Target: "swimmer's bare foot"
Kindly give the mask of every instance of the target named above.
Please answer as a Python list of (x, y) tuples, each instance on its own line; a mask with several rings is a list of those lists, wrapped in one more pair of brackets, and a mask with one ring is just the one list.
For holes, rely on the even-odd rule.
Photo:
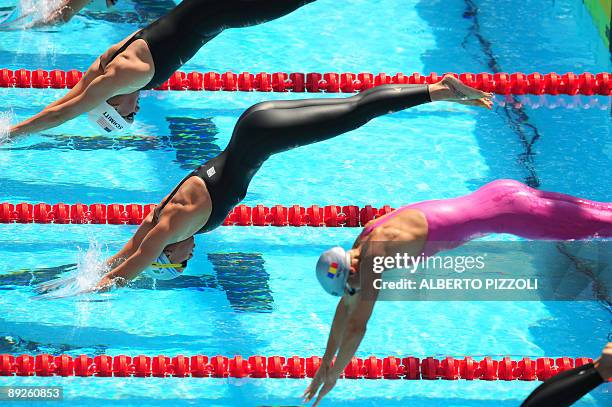
[(445, 75), (441, 82), (430, 85), (430, 93), (432, 101), (450, 101), (462, 104), (484, 107), (488, 109), (491, 109), (493, 105), (492, 99), (493, 95), (492, 93), (484, 92), (466, 85), (452, 75)]
[(479, 99), (467, 100), (462, 100), (454, 101), (454, 102), (466, 105), (476, 106), (480, 107), (484, 107), (490, 110), (492, 109), (493, 105), (493, 100), (489, 98), (483, 98)]

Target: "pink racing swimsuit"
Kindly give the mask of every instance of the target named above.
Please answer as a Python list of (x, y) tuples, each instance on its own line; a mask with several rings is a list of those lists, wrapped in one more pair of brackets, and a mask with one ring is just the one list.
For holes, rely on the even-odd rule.
[(539, 191), (514, 180), (502, 179), (489, 183), (470, 194), (458, 198), (426, 201), (402, 207), (385, 217), (374, 222), (363, 230), (361, 236), (365, 237), (375, 228), (408, 209), (415, 209), (421, 211), (427, 219), (428, 231), (424, 254), (430, 256), (440, 251), (455, 248), (472, 239), (493, 233), (506, 233), (533, 240), (570, 240), (590, 238), (612, 238), (612, 203), (597, 202), (558, 193)]

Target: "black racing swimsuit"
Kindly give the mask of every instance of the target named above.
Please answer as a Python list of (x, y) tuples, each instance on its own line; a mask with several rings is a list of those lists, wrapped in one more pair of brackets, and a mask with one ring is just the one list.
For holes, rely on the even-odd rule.
[(534, 390), (530, 395), (523, 403), (520, 407), (559, 407), (570, 406), (590, 391), (603, 383), (603, 379), (599, 373), (595, 368), (593, 362), (579, 367), (557, 374)]
[(348, 98), (313, 99), (289, 101), (273, 101), (256, 104), (243, 113), (236, 124), (228, 145), (222, 153), (199, 167), (182, 180), (155, 212), (157, 216), (184, 182), (193, 175), (204, 179), (212, 201), (212, 212), (208, 221), (197, 233), (209, 232), (221, 225), (228, 214), (245, 196), (251, 179), (267, 159), (272, 155), (298, 147), (326, 140), (359, 127), (378, 116), (408, 108), (431, 101), (427, 85), (383, 85)]
[(276, 19), (292, 12), (302, 6), (316, 0), (184, 0), (168, 13), (135, 34), (112, 55), (107, 64), (137, 39), (143, 39), (147, 44), (153, 60), (155, 72), (153, 78), (142, 89), (152, 89), (162, 84), (179, 68), (187, 62), (197, 53), (200, 48), (227, 28), (245, 27), (255, 25)]

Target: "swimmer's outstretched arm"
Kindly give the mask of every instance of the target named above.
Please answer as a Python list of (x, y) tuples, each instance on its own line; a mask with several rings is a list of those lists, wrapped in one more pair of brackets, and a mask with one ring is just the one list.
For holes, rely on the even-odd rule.
[[(107, 60), (130, 38), (138, 31), (136, 31), (120, 42), (112, 46), (108, 49), (92, 63), (78, 83), (69, 90), (65, 95), (51, 103), (42, 110), (44, 111), (49, 111), (55, 107), (63, 104), (83, 94), (89, 86), (95, 79), (104, 75), (111, 78), (114, 73), (110, 69), (107, 73), (102, 66), (102, 60)], [(26, 121), (25, 121), (14, 127), (16, 133), (19, 125), (25, 125)], [(21, 131), (27, 132), (27, 128)], [(14, 131), (11, 128), (11, 133)]]
[[(139, 247), (135, 247), (137, 239), (133, 238), (118, 254), (107, 261), (107, 264), (115, 268), (101, 278), (95, 289), (103, 289), (113, 286), (123, 286), (136, 277), (152, 264), (167, 245), (171, 243), (174, 236), (172, 229), (175, 225), (170, 222), (169, 216), (162, 217), (157, 224), (148, 231), (138, 246)], [(121, 255), (131, 252), (128, 258), (121, 257)]]
[[(338, 305), (329, 337), (326, 351), (319, 370), (304, 394), (304, 402), (308, 402), (318, 395), (313, 407), (317, 406), (325, 395), (331, 391), (342, 373), (355, 354), (366, 332), (367, 324), (371, 316), (376, 300), (377, 294), (372, 281), (361, 281), (362, 286), (361, 290), (352, 296), (347, 295), (343, 296)], [(333, 356), (337, 356), (334, 365), (330, 367)], [(368, 280), (369, 277), (373, 278), (373, 273), (368, 273), (368, 277), (361, 279)]]
[(192, 236), (194, 219), (201, 219), (203, 215), (198, 207), (186, 205), (179, 208), (165, 208), (155, 225), (152, 221), (152, 214), (143, 222), (134, 236), (116, 255), (107, 260), (107, 264), (114, 268), (104, 276), (96, 286), (96, 290), (104, 289), (110, 286), (123, 286), (143, 272), (152, 264), (168, 245), (185, 239), (185, 236)]
[(47, 110), (55, 106), (60, 105), (66, 102), (83, 93), (94, 79), (104, 74), (104, 70), (101, 68), (100, 57), (92, 63), (83, 76), (76, 85), (71, 88), (65, 95), (58, 99), (53, 102), (47, 106), (42, 110)]
[[(135, 251), (139, 248), (147, 234), (154, 228), (155, 224), (153, 220), (154, 218), (154, 210), (151, 210), (147, 216), (143, 220), (135, 233), (129, 241), (123, 246), (121, 250), (111, 257), (106, 260), (106, 265), (112, 270), (114, 269), (135, 253)], [(167, 194), (160, 204), (162, 204), (168, 200), (171, 194)]]
[(25, 135), (59, 126), (65, 122), (91, 110), (127, 87), (132, 85), (132, 75), (129, 69), (116, 68), (110, 68), (103, 74), (95, 77), (84, 89), (80, 88), (72, 93), (70, 92), (62, 98), (63, 102), (59, 103), (55, 102), (36, 115), (14, 126), (9, 129), (9, 137), (14, 138), (21, 135)]
[(153, 220), (153, 210), (143, 221), (139, 226), (136, 232), (124, 246), (114, 255), (106, 260), (106, 265), (112, 270), (117, 267), (136, 252), (149, 232), (153, 229), (154, 225)]
[(341, 343), (346, 323), (348, 313), (346, 301), (342, 298), (338, 303), (327, 344), (326, 350), (321, 362), (321, 364), (312, 382), (302, 396), (306, 402), (316, 395), (317, 390), (326, 378), (328, 374), (335, 355)]
[(554, 376), (535, 389), (520, 407), (543, 407), (554, 406), (559, 407), (570, 406), (596, 387), (612, 377), (612, 342), (609, 342), (604, 349), (600, 358), (594, 363), (587, 364), (561, 373)]
[[(374, 308), (375, 299), (365, 299), (360, 292), (351, 297), (345, 296), (340, 300), (330, 334), (326, 351), (319, 370), (304, 394), (304, 402), (309, 402), (316, 394), (317, 397), (313, 407), (318, 405), (324, 396), (332, 390), (340, 376), (356, 352), (366, 332), (367, 323)], [(330, 367), (333, 356), (337, 356), (334, 365)]]

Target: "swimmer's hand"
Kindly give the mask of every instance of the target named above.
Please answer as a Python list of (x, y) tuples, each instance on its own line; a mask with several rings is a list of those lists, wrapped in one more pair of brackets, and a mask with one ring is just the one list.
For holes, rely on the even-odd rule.
[(330, 364), (322, 362), (318, 370), (310, 385), (308, 386), (303, 395), (303, 402), (306, 403), (310, 402), (318, 392), (318, 395), (312, 407), (316, 407), (321, 401), (324, 396), (332, 390), (336, 383), (339, 376), (335, 375), (330, 368)]
[(23, 133), (20, 130), (17, 125), (13, 125), (15, 126), (10, 126), (8, 129), (8, 134), (5, 133), (3, 137), (0, 140), (0, 145), (4, 143), (11, 142)]
[(107, 292), (116, 287), (117, 285), (118, 279), (116, 278), (111, 278), (105, 275), (95, 287), (90, 290), (90, 292)]

